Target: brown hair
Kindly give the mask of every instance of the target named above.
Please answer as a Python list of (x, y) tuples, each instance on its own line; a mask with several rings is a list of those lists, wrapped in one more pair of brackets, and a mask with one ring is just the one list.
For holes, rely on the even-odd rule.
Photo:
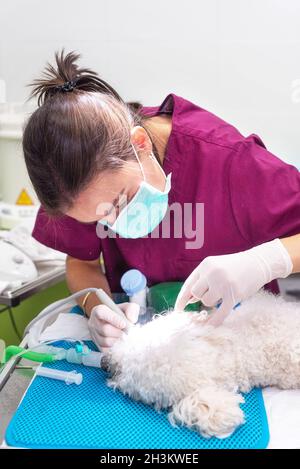
[[(135, 159), (130, 142), (130, 131), (132, 126), (141, 125), (146, 118), (139, 113), (143, 105), (139, 102), (125, 103), (116, 91), (93, 71), (86, 68), (79, 68), (76, 62), (80, 56), (73, 51), (67, 54), (63, 52), (55, 54), (56, 67), (47, 64), (42, 78), (33, 81), (29, 86), (34, 86), (30, 97), (38, 97), (38, 107), (29, 118), (23, 133), (23, 150), (28, 173), (39, 200), (50, 215), (57, 215), (71, 207), (75, 198), (91, 181), (96, 174), (107, 169), (112, 171), (120, 168), (125, 160)], [(153, 150), (157, 157), (154, 143)]]

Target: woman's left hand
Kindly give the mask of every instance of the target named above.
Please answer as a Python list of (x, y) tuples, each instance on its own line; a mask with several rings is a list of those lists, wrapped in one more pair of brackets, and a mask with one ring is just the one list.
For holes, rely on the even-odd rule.
[(183, 310), (188, 303), (194, 300), (200, 300), (205, 306), (213, 307), (222, 302), (220, 307), (209, 319), (207, 323), (217, 326), (222, 323), (230, 311), (240, 302), (255, 293), (266, 284), (275, 279), (280, 278), (285, 278), (292, 272), (293, 266), (289, 253), (279, 239), (274, 240), (245, 251), (233, 254), (206, 257), (200, 264), (190, 275), (184, 283), (180, 291), (175, 304), (175, 310)]

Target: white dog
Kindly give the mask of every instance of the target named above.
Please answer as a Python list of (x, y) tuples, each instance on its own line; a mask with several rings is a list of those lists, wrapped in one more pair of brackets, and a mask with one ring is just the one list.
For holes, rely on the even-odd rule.
[(265, 292), (261, 292), (244, 302), (227, 317), (222, 326), (216, 327), (205, 324), (205, 316), (196, 312), (170, 312), (160, 315), (156, 315), (152, 321), (142, 326), (137, 324), (113, 346), (106, 356), (111, 375), (108, 384), (137, 400), (154, 405), (157, 410), (164, 408), (169, 409), (169, 419), (172, 424), (180, 423), (197, 430), (205, 437), (217, 436), (221, 438), (229, 435), (245, 420), (240, 405), (244, 400), (239, 392), (249, 392), (251, 388), (272, 385), (285, 389), (300, 388), (300, 303), (287, 303), (284, 299)]

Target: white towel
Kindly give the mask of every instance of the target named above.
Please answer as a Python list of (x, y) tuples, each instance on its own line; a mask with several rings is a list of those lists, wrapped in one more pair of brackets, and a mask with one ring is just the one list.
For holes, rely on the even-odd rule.
[(67, 313), (60, 313), (55, 321), (50, 325), (41, 333), (40, 337), (40, 341), (58, 340), (66, 338), (72, 338), (75, 340), (91, 340), (91, 338), (87, 323), (88, 322), (86, 318), (77, 314)]

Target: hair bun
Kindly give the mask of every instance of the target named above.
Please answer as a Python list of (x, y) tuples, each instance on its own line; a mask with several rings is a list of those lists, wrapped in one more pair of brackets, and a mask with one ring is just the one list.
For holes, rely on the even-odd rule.
[(66, 92), (73, 91), (76, 86), (77, 82), (77, 80), (73, 80), (66, 82), (62, 85), (60, 85), (56, 87), (57, 91), (61, 91)]
[(97, 73), (90, 69), (86, 68), (80, 68), (77, 63), (77, 62), (81, 55), (73, 51), (65, 54), (64, 49), (60, 52), (55, 52), (55, 59), (56, 65), (54, 66), (49, 63), (46, 66), (40, 79), (36, 79), (28, 85), (33, 87), (30, 97), (37, 97), (39, 106), (43, 104), (46, 100), (60, 92), (76, 91), (77, 90), (91, 92), (99, 92), (109, 94), (113, 96), (118, 100), (124, 102), (120, 96), (108, 83), (101, 79)]

